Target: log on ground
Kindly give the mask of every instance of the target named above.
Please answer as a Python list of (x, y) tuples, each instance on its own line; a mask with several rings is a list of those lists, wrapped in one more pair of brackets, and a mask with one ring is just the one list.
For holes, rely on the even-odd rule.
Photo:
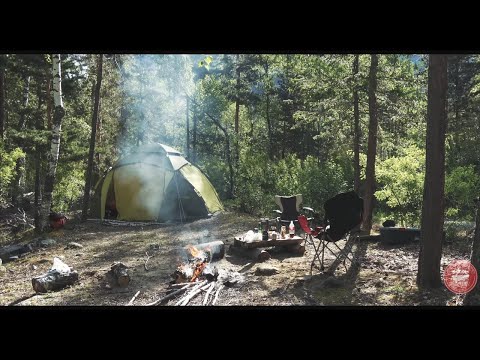
[(32, 279), (32, 285), (34, 290), (38, 293), (45, 293), (49, 291), (61, 290), (67, 286), (72, 285), (78, 280), (78, 274), (76, 271), (62, 272), (55, 270), (49, 270), (46, 274), (36, 277)]
[(219, 260), (223, 258), (225, 254), (225, 244), (221, 241), (214, 241), (212, 242), (204, 243), (192, 245), (186, 246), (184, 249), (188, 257), (192, 257), (191, 248), (192, 246), (199, 250), (207, 252), (207, 261), (214, 261)]

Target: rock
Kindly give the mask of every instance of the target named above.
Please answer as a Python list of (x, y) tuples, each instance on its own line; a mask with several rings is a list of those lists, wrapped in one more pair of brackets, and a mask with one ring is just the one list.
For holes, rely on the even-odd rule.
[(84, 246), (78, 243), (74, 242), (70, 242), (70, 244), (69, 242), (65, 248), (66, 249), (80, 249), (84, 247)]
[(46, 239), (40, 240), (38, 243), (39, 246), (43, 247), (47, 247), (56, 245), (56, 241), (53, 239), (48, 238)]
[(6, 272), (7, 270), (5, 266), (0, 266), (0, 276), (3, 276)]
[(255, 275), (265, 275), (267, 276), (276, 274), (279, 272), (277, 268), (271, 265), (263, 264), (261, 264), (256, 268)]
[(77, 257), (84, 255), (82, 253), (78, 253), (74, 255)]
[(19, 256), (12, 256), (8, 258), (10, 259), (8, 260), (13, 261), (19, 259)]
[(0, 257), (0, 267), (2, 264), (2, 259)]
[(32, 270), (36, 270), (37, 268), (37, 266), (32, 264), (31, 267)]

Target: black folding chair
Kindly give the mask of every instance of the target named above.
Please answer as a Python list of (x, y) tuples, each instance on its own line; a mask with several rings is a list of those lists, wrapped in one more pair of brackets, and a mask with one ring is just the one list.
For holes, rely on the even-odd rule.
[[(318, 261), (319, 267), (322, 272), (325, 268), (324, 264), (325, 252), (326, 248), (335, 258), (334, 263), (343, 257), (343, 264), (346, 269), (346, 262), (347, 258), (353, 265), (354, 260), (348, 256), (359, 234), (360, 227), (363, 217), (363, 200), (353, 191), (345, 193), (341, 193), (326, 201), (324, 205), (325, 213), (325, 226), (312, 229), (308, 224), (308, 220), (303, 216), (298, 217), (299, 223), (305, 233), (306, 244), (312, 245), (314, 249), (314, 256), (311, 265), (311, 275), (316, 261)], [(338, 241), (345, 238), (347, 239), (347, 247), (341, 248), (337, 245)], [(317, 245), (315, 239), (319, 240)]]
[(308, 221), (312, 221), (313, 219), (314, 210), (309, 207), (301, 207), (303, 201), (303, 197), (301, 193), (296, 195), (287, 196), (283, 196), (275, 195), (275, 203), (279, 206), (280, 210), (277, 209), (273, 211), (277, 214), (276, 220), (278, 230), (283, 225), (288, 226), (292, 220), (297, 229), (298, 227), (298, 217), (300, 214), (300, 210), (308, 214), (307, 219)]

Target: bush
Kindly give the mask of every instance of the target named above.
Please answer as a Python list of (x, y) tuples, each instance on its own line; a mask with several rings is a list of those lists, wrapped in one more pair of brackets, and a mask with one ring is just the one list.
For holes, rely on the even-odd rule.
[(467, 166), (459, 166), (453, 169), (450, 173), (446, 175), (445, 182), (446, 213), (448, 217), (454, 217), (458, 219), (472, 220), (474, 219), (475, 209), (473, 201), (475, 197), (480, 196), (480, 176), (477, 174), (473, 165), (469, 165)]
[(11, 184), (11, 182), (14, 177), (15, 168), (17, 159), (25, 155), (20, 148), (16, 148), (11, 151), (10, 152), (4, 149), (4, 145), (0, 143), (0, 201), (5, 201)]

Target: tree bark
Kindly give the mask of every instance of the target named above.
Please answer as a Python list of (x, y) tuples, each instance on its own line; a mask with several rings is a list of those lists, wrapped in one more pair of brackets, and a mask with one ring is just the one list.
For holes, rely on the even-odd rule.
[(357, 82), (356, 78), (359, 71), (359, 56), (357, 53), (354, 58), (353, 65), (353, 95), (354, 117), (354, 190), (358, 195), (360, 188), (360, 164), (359, 160), (360, 144), (360, 135), (359, 112), (359, 102)]
[(1, 54), (0, 57), (0, 140), (4, 140), (5, 120), (5, 65), (6, 55)]
[(48, 130), (52, 130), (52, 105), (51, 96), (52, 78), (52, 74), (49, 68), (49, 66), (46, 66), (46, 70), (45, 68), (47, 80), (46, 95), (46, 100), (47, 124)]
[(366, 172), (364, 204), (364, 213), (363, 230), (367, 231), (371, 231), (373, 212), (375, 184), (375, 164), (377, 141), (378, 122), (377, 113), (377, 103), (376, 99), (377, 81), (378, 55), (372, 53), (371, 58), (371, 64), (370, 68), (368, 92), (369, 96), (369, 115), (370, 119), (369, 124), (369, 130), (368, 143)]
[(192, 162), (195, 164), (197, 160), (197, 147), (196, 149), (197, 141), (197, 105), (194, 106), (193, 121), (193, 128), (192, 147)]
[[(41, 159), (42, 161), (41, 152), (42, 147), (38, 142), (35, 146), (35, 177), (34, 192), (35, 190), (34, 198), (35, 216), (34, 214), (35, 228), (39, 228), (40, 224), (39, 220), (40, 218), (40, 205), (42, 200), (41, 191)], [(38, 131), (43, 129), (43, 120), (41, 115), (42, 98), (41, 83), (39, 83), (37, 91), (38, 105), (38, 110), (36, 116), (35, 127)], [(47, 83), (50, 81), (47, 79)]]
[[(223, 241), (215, 241), (211, 242), (192, 245), (197, 250), (205, 251), (207, 253), (209, 262), (214, 261), (220, 260), (224, 257), (225, 251), (225, 246)], [(190, 259), (192, 256), (192, 246), (184, 246), (184, 251)]]
[(98, 119), (99, 109), (100, 94), (102, 78), (103, 60), (103, 55), (99, 54), (97, 62), (97, 74), (95, 92), (94, 100), (94, 104), (91, 127), (91, 134), (89, 154), (86, 175), (83, 204), (82, 217), (82, 221), (86, 221), (87, 218), (90, 200), (90, 192), (92, 184), (93, 160), (94, 160), (96, 135)]
[[(17, 159), (16, 163), (15, 174), (15, 178), (13, 182), (12, 203), (16, 206), (20, 206), (22, 197), (24, 192), (25, 173), (26, 171), (25, 167), (26, 159), (25, 155)], [(26, 127), (26, 116), (28, 108), (29, 99), (30, 81), (31, 77), (28, 75), (24, 75), (24, 89), (22, 105), (22, 109), (20, 114), (20, 118), (18, 128), (20, 132), (24, 131)], [(25, 152), (25, 144), (21, 143), (19, 145)]]
[(238, 137), (239, 129), (239, 110), (240, 100), (239, 96), (240, 86), (240, 67), (238, 61), (239, 63), (239, 55), (236, 55), (237, 60), (236, 77), (236, 91), (235, 112), (235, 133)]
[(434, 54), (429, 56), (428, 91), (427, 120), (426, 153), (426, 165), (421, 224), (421, 234), (417, 281), (418, 288), (433, 288), (442, 286), (440, 271), (444, 217), (444, 193), (445, 171), (445, 134), (447, 122), (447, 56)]
[(52, 203), (52, 195), (55, 182), (55, 177), (59, 154), (61, 135), (61, 128), (62, 120), (65, 114), (62, 98), (61, 83), (61, 63), (60, 54), (55, 54), (53, 58), (52, 74), (53, 78), (54, 112), (53, 118), (51, 144), (50, 150), (47, 154), (47, 172), (45, 178), (45, 183), (43, 200), (40, 209), (40, 227), (39, 231), (46, 231), (49, 223), (49, 215)]
[(46, 274), (36, 277), (32, 279), (32, 285), (34, 290), (38, 293), (45, 293), (49, 291), (53, 291), (62, 289), (69, 285), (73, 285), (78, 279), (78, 271), (61, 272), (54, 270), (49, 270)]
[[(480, 270), (480, 197), (475, 199), (476, 207), (476, 224), (470, 259), (470, 261), (477, 271), (477, 277)], [(466, 295), (464, 301), (463, 305), (478, 305), (480, 302), (480, 285), (478, 281), (474, 288)]]
[(186, 100), (186, 155), (188, 160), (190, 160), (190, 130), (189, 125), (190, 127), (189, 120), (189, 112), (190, 108), (189, 103), (189, 99), (187, 95)]

